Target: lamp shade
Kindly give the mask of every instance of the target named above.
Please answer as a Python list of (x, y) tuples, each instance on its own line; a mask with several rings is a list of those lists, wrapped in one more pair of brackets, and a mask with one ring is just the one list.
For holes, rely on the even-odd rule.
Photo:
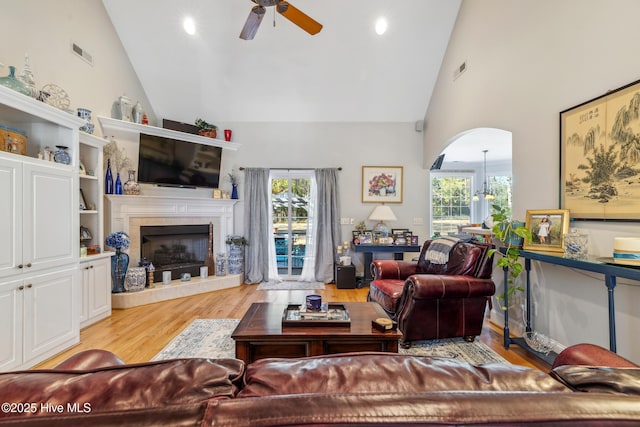
[(369, 216), (368, 219), (374, 221), (396, 221), (397, 218), (389, 206), (381, 205), (374, 208), (374, 209)]

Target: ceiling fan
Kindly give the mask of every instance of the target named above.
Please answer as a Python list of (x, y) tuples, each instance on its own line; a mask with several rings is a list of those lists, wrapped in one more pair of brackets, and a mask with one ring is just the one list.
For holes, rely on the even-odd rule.
[(240, 34), (240, 38), (246, 40), (252, 40), (254, 37), (266, 12), (266, 7), (276, 6), (277, 12), (308, 33), (314, 35), (321, 31), (322, 25), (286, 1), (280, 0), (250, 0), (258, 5), (253, 7)]

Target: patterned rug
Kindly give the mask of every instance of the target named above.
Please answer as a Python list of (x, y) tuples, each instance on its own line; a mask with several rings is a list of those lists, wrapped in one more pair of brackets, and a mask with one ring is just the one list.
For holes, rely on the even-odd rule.
[[(197, 319), (189, 325), (151, 360), (163, 360), (177, 358), (231, 358), (235, 357), (235, 344), (230, 335), (240, 321), (237, 319)], [(491, 363), (497, 363), (508, 364), (509, 362), (496, 353), (483, 343), (478, 341), (467, 343), (461, 338), (446, 339), (414, 342), (410, 349), (399, 348), (399, 353), (415, 355), (457, 359), (476, 365)]]
[(325, 289), (325, 284), (318, 282), (310, 282), (288, 281), (272, 281), (268, 282), (263, 282), (259, 284), (257, 290), (321, 290)]

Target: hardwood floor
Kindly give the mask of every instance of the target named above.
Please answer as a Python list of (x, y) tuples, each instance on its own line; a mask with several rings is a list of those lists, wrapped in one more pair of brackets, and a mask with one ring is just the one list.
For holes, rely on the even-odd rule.
[[(70, 356), (82, 350), (94, 348), (99, 348), (111, 351), (128, 363), (134, 363), (148, 361), (164, 347), (170, 340), (195, 319), (202, 318), (241, 318), (252, 302), (303, 302), (307, 294), (318, 293), (322, 295), (324, 301), (334, 302), (365, 301), (368, 288), (354, 289), (338, 289), (330, 283), (323, 291), (258, 291), (256, 285), (243, 285), (239, 287), (122, 310), (114, 310), (112, 316), (82, 330), (80, 334), (80, 343), (72, 348), (40, 364), (35, 368), (52, 368)], [(487, 319), (479, 339), (511, 363), (536, 368), (545, 372), (549, 372), (549, 365), (531, 355), (514, 345), (509, 350), (505, 350), (502, 344), (503, 339), (502, 330)]]

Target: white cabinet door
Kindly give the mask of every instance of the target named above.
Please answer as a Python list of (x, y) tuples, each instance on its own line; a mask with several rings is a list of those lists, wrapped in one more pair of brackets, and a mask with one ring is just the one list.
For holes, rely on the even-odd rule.
[(79, 300), (80, 301), (79, 312), (79, 316), (80, 328), (87, 325), (85, 323), (89, 317), (89, 307), (90, 291), (93, 281), (93, 272), (91, 263), (82, 263), (81, 261), (80, 266)]
[(22, 364), (22, 341), (23, 319), (23, 303), (24, 287), (21, 280), (7, 282), (0, 285), (0, 326), (0, 344), (0, 371), (6, 371), (14, 369)]
[(70, 345), (79, 341), (79, 333), (78, 310), (79, 301), (77, 276), (78, 272), (76, 268), (72, 268), (52, 273), (35, 276), (23, 280), (25, 288), (24, 293), (24, 361), (29, 365), (36, 363)]
[(22, 272), (18, 267), (22, 262), (22, 164), (16, 161), (0, 158), (0, 209), (0, 260), (0, 277), (5, 277)]
[(94, 262), (93, 275), (93, 284), (89, 309), (89, 317), (95, 320), (106, 317), (111, 314), (111, 286), (110, 263), (110, 258), (106, 258), (99, 261)]
[(80, 323), (80, 327), (85, 327), (99, 320), (109, 316), (111, 313), (111, 288), (110, 265), (110, 258), (103, 258), (89, 262), (84, 262), (80, 264), (81, 278), (80, 290), (81, 294)]
[(42, 165), (24, 164), (23, 177), (24, 188), (29, 190), (24, 192), (23, 209), (24, 220), (23, 227), (23, 261), (26, 272), (38, 270), (72, 263), (77, 260), (79, 236), (78, 211), (79, 190), (72, 170), (70, 170)]

